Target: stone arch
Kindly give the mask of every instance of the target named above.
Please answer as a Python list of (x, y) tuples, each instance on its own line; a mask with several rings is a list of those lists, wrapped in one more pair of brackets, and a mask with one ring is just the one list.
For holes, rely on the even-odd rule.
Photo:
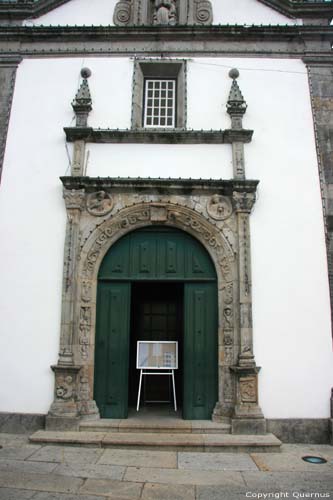
[(199, 241), (209, 254), (215, 267), (217, 277), (218, 289), (218, 362), (219, 366), (218, 383), (219, 406), (223, 405), (223, 401), (229, 393), (229, 400), (233, 400), (233, 387), (229, 381), (224, 387), (225, 374), (229, 374), (229, 367), (226, 371), (224, 361), (228, 356), (227, 352), (237, 340), (234, 331), (236, 322), (235, 318), (234, 295), (236, 291), (236, 261), (233, 249), (220, 229), (212, 223), (200, 213), (190, 208), (178, 204), (143, 202), (121, 209), (114, 215), (100, 223), (90, 234), (82, 244), (77, 272), (77, 288), (76, 292), (73, 349), (75, 364), (82, 366), (78, 386), (79, 413), (83, 416), (97, 412), (93, 400), (94, 354), (96, 311), (97, 278), (100, 265), (104, 257), (115, 242), (130, 232), (148, 226), (163, 225), (179, 229), (189, 234)]

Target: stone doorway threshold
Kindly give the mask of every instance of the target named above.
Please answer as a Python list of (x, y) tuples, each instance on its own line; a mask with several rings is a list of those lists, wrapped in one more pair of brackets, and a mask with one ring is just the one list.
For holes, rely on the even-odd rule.
[(38, 431), (29, 437), (30, 443), (41, 443), (45, 444), (107, 447), (121, 449), (161, 450), (170, 451), (225, 452), (279, 452), (282, 443), (273, 434), (257, 435), (231, 435), (229, 422), (218, 423), (206, 420), (182, 420), (180, 412), (175, 412), (167, 408), (156, 408), (144, 408), (138, 412), (131, 410), (127, 419), (110, 419), (86, 420), (81, 422), (78, 431)]

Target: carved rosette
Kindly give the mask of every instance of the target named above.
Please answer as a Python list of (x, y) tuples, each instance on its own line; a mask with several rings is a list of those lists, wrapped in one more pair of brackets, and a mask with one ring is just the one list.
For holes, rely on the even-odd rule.
[(117, 2), (114, 12), (113, 17), (113, 21), (116, 26), (126, 26), (132, 24), (133, 1), (131, 0), (122, 0)]
[(85, 196), (85, 191), (84, 189), (78, 190), (70, 190), (64, 189), (63, 193), (63, 197), (65, 201), (66, 209), (68, 210), (75, 209), (82, 210), (84, 204)]

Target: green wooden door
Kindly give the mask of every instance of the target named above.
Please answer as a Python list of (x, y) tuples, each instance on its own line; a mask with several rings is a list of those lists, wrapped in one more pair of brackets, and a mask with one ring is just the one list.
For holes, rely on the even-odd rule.
[(184, 366), (183, 419), (210, 419), (217, 399), (217, 368), (218, 364), (217, 351), (217, 291), (215, 283), (192, 283), (185, 284), (184, 311)]
[[(135, 367), (135, 345), (138, 338), (136, 333), (130, 336), (131, 312), (130, 302), (132, 284), (139, 282), (148, 287), (178, 286), (178, 290), (184, 289), (184, 299), (176, 299), (183, 309), (183, 318), (177, 319), (178, 325), (184, 325), (181, 333), (177, 333), (180, 348), (183, 352), (180, 356), (181, 365), (178, 375), (183, 374), (183, 417), (187, 419), (210, 419), (217, 397), (217, 296), (216, 275), (214, 266), (207, 252), (199, 242), (189, 235), (179, 230), (154, 227), (154, 228), (135, 231), (120, 239), (105, 256), (100, 268), (98, 278), (96, 339), (95, 354), (95, 376), (94, 397), (103, 418), (127, 418), (128, 400), (129, 357), (131, 361), (131, 379), (137, 371)], [(174, 321), (174, 314), (170, 313), (171, 301), (161, 304), (157, 303), (141, 317), (155, 333), (156, 340), (168, 340), (161, 337), (170, 335), (164, 321)], [(131, 383), (131, 393), (136, 390)], [(156, 328), (151, 326), (157, 322)]]
[(128, 410), (128, 376), (129, 342), (130, 302), (130, 283), (108, 283), (100, 282), (98, 289), (95, 358), (95, 385), (94, 389), (95, 399), (103, 418), (127, 418)]

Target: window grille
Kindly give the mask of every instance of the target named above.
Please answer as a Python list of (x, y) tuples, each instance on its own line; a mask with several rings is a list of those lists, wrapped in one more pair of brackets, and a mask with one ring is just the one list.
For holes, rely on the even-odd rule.
[(176, 95), (176, 80), (158, 79), (145, 79), (145, 92), (144, 115), (144, 127), (163, 128), (175, 128)]

